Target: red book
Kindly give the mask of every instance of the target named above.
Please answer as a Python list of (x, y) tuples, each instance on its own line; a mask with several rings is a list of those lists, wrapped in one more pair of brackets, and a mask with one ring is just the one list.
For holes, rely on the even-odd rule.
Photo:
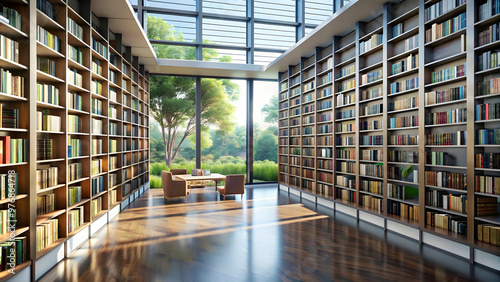
[(8, 164), (11, 162), (10, 155), (10, 147), (11, 143), (10, 140), (10, 136), (0, 136), (0, 139), (3, 143), (3, 162), (4, 164)]

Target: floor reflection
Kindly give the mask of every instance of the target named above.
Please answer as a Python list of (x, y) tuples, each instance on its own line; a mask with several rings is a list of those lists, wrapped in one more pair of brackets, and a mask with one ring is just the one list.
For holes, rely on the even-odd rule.
[(498, 273), (476, 266), (459, 259), (458, 267), (468, 266), (466, 271), (446, 262), (447, 257), (458, 259), (439, 252), (439, 260), (426, 258), (425, 254), (435, 255), (435, 251), (423, 251), (418, 244), (402, 237), (386, 233), (381, 228), (358, 222), (352, 218), (321, 207), (307, 201), (302, 202), (295, 196), (291, 196), (273, 187), (248, 189), (243, 200), (239, 196), (227, 197), (225, 201), (217, 201), (215, 191), (208, 189), (193, 189), (186, 202), (182, 200), (164, 202), (161, 189), (151, 190), (132, 204), (66, 260), (43, 277), (42, 281), (268, 281), (386, 280), (391, 281), (444, 280), (462, 280), (487, 279), (491, 281), (500, 281)]

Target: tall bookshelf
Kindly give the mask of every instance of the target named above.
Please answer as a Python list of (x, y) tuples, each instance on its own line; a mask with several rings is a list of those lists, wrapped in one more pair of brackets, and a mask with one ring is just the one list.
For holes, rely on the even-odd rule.
[[(16, 163), (5, 163), (6, 147), (2, 148), (4, 156), (0, 165), (0, 174), (17, 173), (17, 194), (11, 198), (7, 193), (0, 202), (1, 210), (7, 210), (13, 200), (17, 215), (16, 238), (26, 240), (16, 246), (23, 246), (25, 253), (15, 267), (15, 275), (4, 269), (0, 274), (0, 281), (11, 279), (25, 281), (38, 279), (49, 269), (76, 249), (124, 208), (149, 186), (149, 74), (129, 47), (121, 43), (125, 35), (113, 33), (108, 26), (108, 18), (98, 18), (92, 11), (91, 1), (74, 1), (50, 0), (45, 2), (37, 1), (14, 0), (1, 4), (19, 13), (21, 27), (0, 21), (0, 34), (19, 43), (19, 58), (4, 56), (0, 57), (0, 68), (22, 78), (23, 95), (14, 95), (18, 88), (2, 88), (0, 95), (3, 116), (18, 116), (17, 123), (6, 118), (2, 120), (7, 127), (0, 127), (0, 140), (4, 141), (8, 138), (27, 140), (26, 145), (20, 147)], [(0, 243), (8, 243), (11, 234), (4, 232), (0, 237)], [(43, 241), (40, 232), (45, 232), (50, 238)], [(9, 22), (17, 24), (15, 17)]]
[[(291, 192), (383, 227), (483, 264), (500, 269), (500, 264), (492, 263), (500, 254), (500, 243), (496, 234), (500, 229), (500, 169), (499, 162), (500, 130), (500, 90), (497, 85), (500, 75), (498, 59), (500, 9), (492, 10), (492, 1), (430, 0), (406, 0), (398, 3), (386, 3), (380, 15), (367, 22), (358, 22), (353, 30), (340, 35), (332, 34), (333, 39), (330, 45), (317, 47), (309, 57), (296, 59), (297, 64), (279, 73), (280, 89), (279, 122), (279, 183)], [(291, 81), (300, 76), (301, 81)]]

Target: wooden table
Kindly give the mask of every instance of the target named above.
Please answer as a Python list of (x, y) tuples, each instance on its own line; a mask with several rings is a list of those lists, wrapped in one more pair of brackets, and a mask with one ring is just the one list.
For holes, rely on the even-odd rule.
[(217, 190), (217, 181), (223, 181), (227, 178), (225, 177), (227, 176), (219, 174), (215, 173), (213, 173), (209, 175), (199, 176), (193, 176), (190, 174), (173, 175), (177, 178), (184, 179), (182, 180), (189, 181), (214, 181), (215, 183), (215, 190)]

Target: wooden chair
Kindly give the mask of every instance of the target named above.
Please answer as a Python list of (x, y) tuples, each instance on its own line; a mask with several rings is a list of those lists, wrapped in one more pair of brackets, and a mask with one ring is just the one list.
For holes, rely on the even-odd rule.
[(187, 200), (188, 191), (187, 182), (184, 180), (173, 180), (172, 177), (172, 172), (162, 171), (161, 174), (162, 182), (162, 186), (164, 194), (165, 199), (168, 201), (169, 198), (175, 198), (184, 197), (186, 202)]
[(225, 186), (223, 187), (217, 187), (219, 194), (223, 195), (223, 200), (225, 200), (225, 196), (227, 195), (231, 195), (240, 194), (243, 200), (243, 195), (245, 192), (245, 176), (243, 175), (227, 175), (225, 181)]
[(173, 175), (178, 175), (187, 174), (187, 169), (170, 169), (170, 171), (172, 174)]

